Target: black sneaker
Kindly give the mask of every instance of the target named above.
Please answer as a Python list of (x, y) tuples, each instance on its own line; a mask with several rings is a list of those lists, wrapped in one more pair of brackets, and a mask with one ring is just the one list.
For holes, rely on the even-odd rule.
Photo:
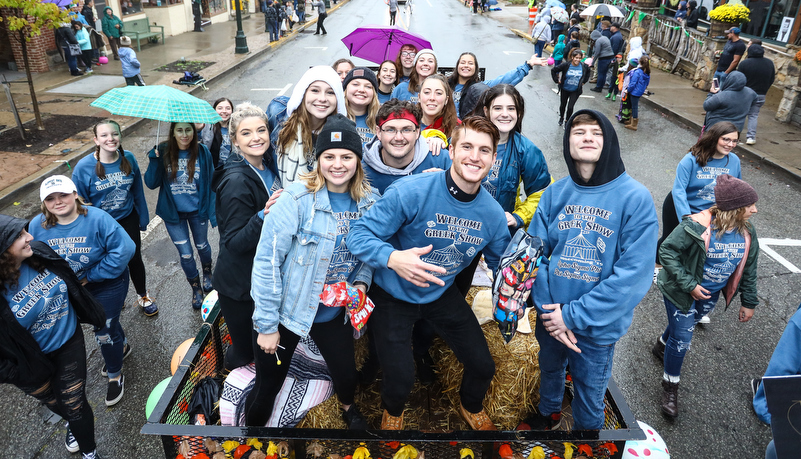
[(519, 424), (516, 430), (532, 430), (537, 431), (554, 430), (558, 430), (561, 424), (561, 412), (554, 413), (546, 416), (535, 412), (529, 416)]
[(73, 453), (78, 452), (80, 448), (78, 443), (76, 439), (72, 433), (68, 423), (66, 424), (67, 430), (65, 440), (65, 446), (68, 452)]
[(359, 410), (355, 403), (350, 406), (348, 410), (343, 412), (342, 416), (349, 429), (354, 430), (367, 430), (369, 427), (366, 420)]
[(755, 379), (751, 379), (750, 384), (752, 395), (752, 399), (754, 398), (761, 382), (762, 378), (753, 378)]
[(120, 401), (123, 396), (124, 392), (124, 377), (125, 376), (121, 375), (119, 380), (109, 380), (107, 389), (107, 393), (105, 401), (106, 406), (112, 406), (116, 404)]
[[(127, 358), (131, 353), (132, 349), (129, 343), (127, 342), (126, 341), (123, 351), (123, 360)], [(104, 363), (103, 367), (101, 368), (100, 372), (102, 376), (106, 377), (108, 376), (107, 365)]]
[(598, 93), (602, 92), (602, 89), (595, 87), (594, 87), (590, 89), (592, 92), (596, 92)]
[(89, 453), (82, 453), (82, 459), (102, 459), (102, 456), (98, 453), (96, 449), (95, 450)]

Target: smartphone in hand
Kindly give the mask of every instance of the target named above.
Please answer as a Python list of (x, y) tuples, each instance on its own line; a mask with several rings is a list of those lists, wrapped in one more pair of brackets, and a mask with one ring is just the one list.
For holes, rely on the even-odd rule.
[(720, 84), (718, 78), (713, 78), (712, 83), (712, 88), (714, 88), (716, 90), (720, 88)]

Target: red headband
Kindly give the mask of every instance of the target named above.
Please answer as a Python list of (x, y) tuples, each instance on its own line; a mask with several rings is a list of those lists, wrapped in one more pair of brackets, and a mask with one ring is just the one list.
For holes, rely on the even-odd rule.
[(383, 126), (387, 121), (398, 119), (407, 120), (413, 123), (417, 127), (419, 126), (419, 122), (412, 113), (408, 110), (402, 110), (399, 115), (395, 112), (390, 113), (388, 117), (379, 123), (379, 127)]

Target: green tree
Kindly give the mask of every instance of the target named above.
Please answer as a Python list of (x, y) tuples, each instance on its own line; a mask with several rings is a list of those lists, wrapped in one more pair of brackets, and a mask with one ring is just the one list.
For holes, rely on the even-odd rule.
[(3, 13), (0, 17), (0, 22), (4, 22), (9, 36), (18, 41), (21, 46), (22, 54), (38, 129), (44, 131), (44, 126), (39, 109), (30, 69), (27, 45), (31, 38), (41, 35), (42, 31), (48, 29), (56, 29), (63, 23), (70, 23), (69, 16), (66, 10), (62, 10), (53, 3), (43, 3), (39, 0), (0, 0), (0, 9)]

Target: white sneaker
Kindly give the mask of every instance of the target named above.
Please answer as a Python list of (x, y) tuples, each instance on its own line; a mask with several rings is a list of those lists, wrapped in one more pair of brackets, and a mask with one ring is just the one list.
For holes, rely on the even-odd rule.
[(653, 280), (653, 284), (656, 285), (657, 283), (659, 272), (663, 269), (660, 267), (655, 267), (654, 269)]
[(748, 145), (754, 145), (756, 142), (754, 138), (747, 138), (746, 143)]
[(710, 317), (707, 315), (703, 317), (697, 322), (700, 324), (707, 324), (711, 323)]

